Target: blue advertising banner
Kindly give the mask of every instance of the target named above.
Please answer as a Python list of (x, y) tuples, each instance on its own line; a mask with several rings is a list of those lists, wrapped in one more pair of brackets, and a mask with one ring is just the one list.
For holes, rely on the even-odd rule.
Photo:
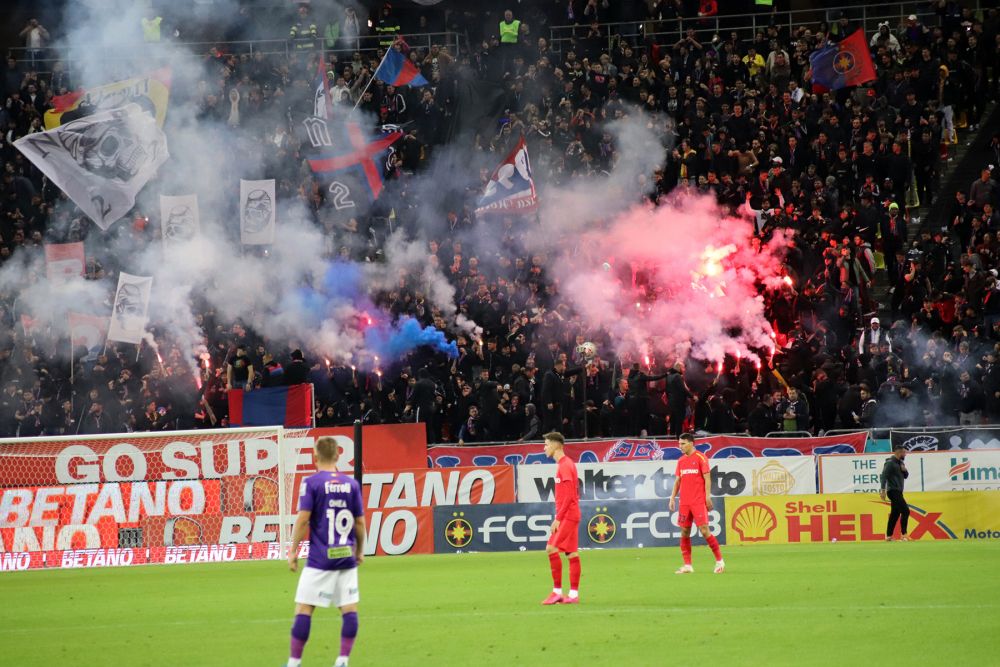
[[(543, 550), (549, 537), (549, 528), (554, 518), (554, 503), (514, 503), (510, 504), (438, 506), (434, 508), (435, 553), (490, 552)], [(581, 516), (579, 542), (581, 549), (602, 548), (665, 547), (678, 546), (681, 533), (678, 523), (678, 513), (669, 511), (664, 500), (581, 501)], [(714, 509), (709, 512), (709, 530), (720, 542), (725, 543), (724, 503), (722, 499), (713, 499)], [(695, 544), (703, 539), (694, 535)]]

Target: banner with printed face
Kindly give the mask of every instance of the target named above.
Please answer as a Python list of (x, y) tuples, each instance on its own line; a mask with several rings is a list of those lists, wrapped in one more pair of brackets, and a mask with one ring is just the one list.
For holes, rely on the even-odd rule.
[[(740, 459), (711, 459), (711, 496), (812, 494), (816, 491), (816, 466), (814, 457), (792, 457)], [(674, 462), (636, 461), (635, 462), (583, 463), (577, 465), (581, 500), (607, 501), (612, 500), (659, 500), (664, 503), (671, 495), (676, 479)], [(518, 502), (553, 502), (554, 496), (555, 464), (517, 466)]]
[(240, 202), (241, 242), (245, 245), (268, 245), (273, 243), (275, 234), (276, 206), (275, 183), (274, 179), (260, 180), (240, 180)]
[(940, 450), (959, 450), (1000, 449), (1000, 428), (966, 427), (958, 427), (949, 429), (933, 430), (927, 430), (919, 432), (891, 430), (890, 437), (892, 447), (900, 445), (913, 452)]
[[(876, 494), (823, 494), (810, 497), (787, 496), (726, 498), (727, 544), (770, 544), (875, 541), (884, 541), (890, 505)], [(911, 512), (909, 520), (909, 538), (915, 540), (1000, 539), (1000, 492), (916, 492), (905, 494)], [(899, 536), (900, 527), (897, 523), (895, 536)]]
[[(727, 458), (776, 457), (840, 453), (863, 453), (867, 437), (866, 432), (808, 438), (762, 438), (735, 436), (696, 436), (695, 447), (711, 459)], [(505, 445), (473, 446), (434, 446), (427, 449), (428, 467), (434, 467), (511, 465), (553, 463), (543, 452), (543, 442)], [(676, 440), (608, 439), (566, 443), (565, 451), (577, 463), (675, 460), (681, 456)]]
[(140, 343), (145, 332), (152, 283), (153, 277), (135, 276), (121, 271), (119, 278), (113, 309), (108, 329), (108, 340), (136, 344)]
[(162, 238), (165, 243), (175, 243), (188, 241), (198, 236), (200, 232), (200, 216), (197, 196), (196, 194), (174, 196), (160, 195), (160, 208), (161, 216), (160, 221)]
[(44, 250), (47, 276), (49, 280), (56, 283), (70, 280), (75, 277), (82, 277), (86, 275), (86, 263), (84, 246), (82, 242), (60, 244), (44, 244)]
[[(907, 491), (1000, 491), (1000, 449), (986, 450), (910, 452), (906, 455), (905, 462), (909, 475), (905, 482)], [(849, 455), (831, 455), (819, 457), (820, 483), (820, 492), (831, 493), (877, 493), (880, 488), (880, 475), (889, 453), (877, 454)]]
[(134, 103), (100, 112), (67, 123), (48, 131), (28, 134), (13, 144), (97, 225), (104, 231), (131, 210), (138, 194), (169, 157), (166, 137), (151, 115)]
[[(515, 503), (511, 504), (439, 506), (434, 509), (434, 548), (436, 553), (523, 551), (545, 549), (555, 511), (554, 503)], [(581, 518), (579, 530), (580, 549), (597, 548), (618, 548), (678, 546), (681, 535), (677, 512), (670, 512), (664, 502), (657, 500), (612, 500), (603, 502), (581, 501)], [(713, 499), (713, 508), (709, 513), (709, 531), (724, 543), (726, 531), (725, 510), (722, 499)]]

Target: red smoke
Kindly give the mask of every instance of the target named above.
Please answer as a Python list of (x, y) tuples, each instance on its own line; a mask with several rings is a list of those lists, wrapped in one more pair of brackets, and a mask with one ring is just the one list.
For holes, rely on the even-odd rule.
[(644, 354), (655, 351), (661, 357), (693, 358), (717, 361), (728, 355), (758, 360), (758, 351), (773, 347), (772, 329), (764, 315), (764, 291), (786, 288), (781, 258), (785, 240), (780, 236), (763, 246), (753, 234), (753, 222), (724, 215), (711, 197), (683, 195), (657, 207), (637, 206), (602, 228), (582, 233), (576, 253), (566, 253), (557, 267), (564, 295), (582, 316), (587, 327), (609, 331), (619, 354)]

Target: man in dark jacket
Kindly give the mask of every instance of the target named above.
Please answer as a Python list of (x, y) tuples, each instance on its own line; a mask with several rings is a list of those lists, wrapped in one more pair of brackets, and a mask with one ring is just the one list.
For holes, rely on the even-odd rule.
[(670, 412), (670, 434), (678, 438), (683, 431), (683, 424), (689, 398), (693, 395), (685, 382), (684, 375), (685, 368), (683, 363), (677, 362), (667, 378), (666, 389), (667, 401)]
[(291, 363), (285, 368), (283, 373), (284, 379), (284, 384), (291, 385), (307, 383), (309, 380), (309, 367), (305, 364), (302, 350), (296, 349), (291, 352)]
[(886, 531), (886, 541), (892, 541), (897, 519), (900, 523), (901, 535), (901, 541), (908, 541), (908, 520), (910, 512), (908, 505), (903, 496), (904, 480), (909, 476), (904, 461), (907, 451), (901, 444), (894, 447), (892, 456), (886, 460), (880, 479), (880, 497), (884, 501), (888, 498), (891, 504)]
[(667, 377), (669, 373), (650, 375), (641, 371), (639, 363), (634, 363), (628, 375), (629, 411), (630, 416), (629, 435), (645, 437), (648, 430), (650, 413), (648, 383), (655, 382)]
[(565, 376), (565, 362), (560, 359), (556, 361), (552, 370), (547, 371), (543, 377), (541, 392), (542, 416), (542, 430), (545, 432), (562, 430), (563, 410), (567, 392), (567, 382)]

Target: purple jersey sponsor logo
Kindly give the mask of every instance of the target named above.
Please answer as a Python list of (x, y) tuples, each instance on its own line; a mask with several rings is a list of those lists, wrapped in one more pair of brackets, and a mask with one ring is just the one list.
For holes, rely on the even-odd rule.
[(305, 478), (300, 488), (299, 511), (311, 511), (308, 566), (316, 569), (329, 570), (349, 569), (355, 567), (354, 549), (356, 544), (355, 527), (355, 518), (364, 514), (360, 485), (351, 477), (337, 472), (320, 472)]

